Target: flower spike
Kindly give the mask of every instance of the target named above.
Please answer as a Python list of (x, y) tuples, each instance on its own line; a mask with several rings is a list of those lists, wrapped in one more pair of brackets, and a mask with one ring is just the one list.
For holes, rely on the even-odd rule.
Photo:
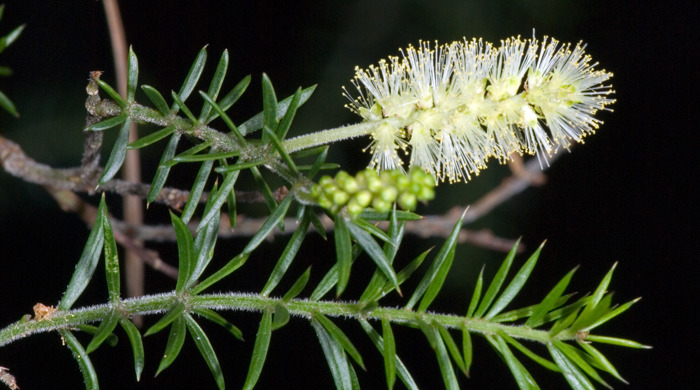
[(540, 43), (536, 38), (524, 40), (517, 37), (504, 40), (498, 48), (482, 40), (460, 41), (432, 48), (425, 41), (401, 51), (402, 57), (391, 57), (366, 70), (357, 67), (353, 82), (360, 95), (355, 99), (346, 89), (344, 95), (352, 102), (346, 106), (368, 122), (377, 122), (377, 127), (371, 134), (370, 149), (373, 155), (370, 165), (378, 170), (400, 169), (403, 163), (396, 151), (410, 149), (409, 167), (419, 167), (441, 181), (466, 181), (486, 167), (486, 162), (493, 157), (504, 163), (513, 153), (537, 155), (541, 162), (560, 148), (567, 149), (572, 142), (582, 142), (583, 137), (594, 132), (602, 122), (593, 115), (616, 101), (608, 96), (614, 93), (610, 85), (603, 85), (613, 74), (595, 68), (580, 42), (572, 49), (570, 44), (562, 45), (556, 40), (545, 37)]

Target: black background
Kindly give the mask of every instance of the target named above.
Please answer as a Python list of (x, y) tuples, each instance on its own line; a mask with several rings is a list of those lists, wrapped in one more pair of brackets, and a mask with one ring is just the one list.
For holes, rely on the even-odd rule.
[[(420, 39), (444, 42), (479, 36), (493, 43), (513, 35), (549, 35), (566, 42), (585, 41), (594, 60), (613, 74), (617, 100), (611, 113), (600, 114), (605, 123), (597, 133), (554, 164), (544, 187), (530, 189), (470, 228), (490, 228), (495, 234), (514, 238), (521, 235), (530, 251), (546, 238), (547, 242), (534, 281), (516, 304), (529, 304), (542, 297), (563, 273), (580, 264), (571, 288), (582, 293), (592, 290), (613, 263), (620, 261), (611, 286), (619, 303), (642, 296), (640, 303), (598, 332), (628, 338), (655, 346), (645, 351), (601, 347), (634, 389), (690, 388), (695, 379), (697, 344), (695, 253), (690, 251), (697, 224), (690, 205), (697, 182), (696, 138), (692, 138), (697, 71), (697, 38), (692, 36), (698, 11), (678, 4), (596, 1), (392, 1), (213, 2), (125, 1), (121, 3), (127, 38), (139, 57), (142, 82), (165, 92), (178, 87), (200, 47), (208, 43), (209, 63), (204, 78), (206, 84), (223, 48), (232, 54), (227, 89), (246, 74), (254, 76), (250, 88), (232, 115), (238, 123), (260, 110), (260, 74), (268, 73), (280, 98), (292, 94), (297, 87), (318, 84), (317, 92), (299, 113), (291, 132), (302, 133), (358, 121), (345, 108), (340, 86), (349, 84), (355, 64), (365, 67)], [(72, 4), (31, 0), (7, 4), (0, 30), (4, 34), (21, 22), (28, 25), (20, 39), (0, 56), (0, 63), (14, 69), (13, 77), (0, 80), (0, 88), (16, 102), (21, 119), (0, 115), (0, 132), (42, 163), (66, 167), (80, 164), (86, 79), (90, 70), (106, 70), (104, 79), (113, 84), (113, 66), (102, 2), (86, 1)], [(64, 214), (40, 187), (0, 174), (0, 324), (9, 324), (30, 311), (35, 302), (54, 304), (60, 299), (88, 233), (76, 215)], [(182, 357), (156, 379), (152, 378), (167, 335), (146, 338), (147, 365), (141, 383), (135, 383), (129, 346), (125, 339), (115, 348), (103, 347), (92, 355), (103, 388), (214, 388), (214, 382), (192, 342), (187, 341)], [(270, 353), (259, 388), (330, 388), (333, 384), (320, 348), (308, 323), (294, 318), (289, 326), (274, 333)], [(10, 367), (23, 389), (81, 387), (81, 375), (56, 334), (40, 334), (0, 348), (0, 365)], [(246, 334), (246, 342), (238, 342), (216, 327), (207, 325), (231, 389), (243, 384), (259, 315), (247, 313), (226, 313)], [(492, 275), (502, 255), (464, 245), (460, 250), (439, 310), (464, 312), (478, 269), (484, 264)], [(434, 357), (419, 331), (397, 329), (399, 354), (404, 357), (422, 388), (442, 387)], [(465, 388), (515, 388), (513, 378), (484, 341), (476, 341), (472, 379), (459, 378)], [(438, 198), (425, 212), (442, 212), (451, 204), (469, 204), (501, 180), (508, 171), (496, 164), (471, 183), (440, 186)], [(337, 321), (356, 342), (371, 369), (359, 377), (365, 388), (383, 387), (382, 360), (354, 323)], [(257, 264), (261, 275), (233, 281), (224, 288), (259, 291), (284, 239), (261, 248)], [(334, 146), (332, 160), (359, 170), (369, 157), (361, 152), (367, 140)], [(301, 253), (297, 274), (310, 264), (323, 269), (333, 248), (312, 236), (310, 249)], [(91, 304), (107, 301), (103, 278), (100, 273), (77, 304)], [(527, 364), (544, 389), (566, 387), (562, 378)], [(173, 284), (158, 273), (149, 273), (147, 292), (169, 292)], [(148, 179), (160, 151), (157, 146), (144, 153), (144, 173)], [(243, 245), (235, 240), (217, 248), (223, 261)], [(440, 242), (409, 239), (416, 252)], [(154, 207), (148, 218), (155, 222), (167, 216), (165, 209)], [(156, 245), (173, 264), (174, 254)], [(119, 214), (117, 198), (111, 211)]]

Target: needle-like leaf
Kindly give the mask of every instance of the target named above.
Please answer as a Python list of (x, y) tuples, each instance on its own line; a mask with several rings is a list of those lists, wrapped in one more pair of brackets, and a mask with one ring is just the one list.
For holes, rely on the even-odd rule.
[(250, 390), (254, 387), (258, 380), (262, 371), (268, 350), (270, 342), (272, 327), (272, 313), (269, 311), (265, 311), (258, 329), (248, 372), (243, 388), (245, 390)]
[(192, 337), (195, 344), (200, 352), (211, 372), (219, 389), (223, 390), (225, 387), (224, 378), (222, 370), (215, 352), (206, 334), (195, 320), (187, 313), (184, 317), (187, 329)]
[(99, 389), (97, 374), (87, 353), (72, 332), (65, 329), (59, 330), (59, 331), (65, 344), (71, 351), (78, 364), (84, 380), (86, 390), (95, 390)]

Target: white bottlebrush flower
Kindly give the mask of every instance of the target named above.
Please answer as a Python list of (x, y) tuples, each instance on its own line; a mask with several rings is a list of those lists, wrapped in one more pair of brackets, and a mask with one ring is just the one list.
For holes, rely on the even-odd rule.
[(376, 122), (377, 126), (371, 134), (373, 140), (370, 148), (373, 155), (371, 165), (379, 169), (393, 169), (403, 165), (396, 150), (410, 148), (410, 165), (420, 167), (437, 179), (453, 181), (466, 180), (484, 168), (488, 159), (493, 157), (505, 162), (513, 153), (536, 154), (541, 161), (558, 148), (564, 148), (595, 130), (601, 122), (592, 115), (615, 101), (608, 96), (614, 92), (609, 85), (603, 85), (613, 75), (603, 70), (597, 70), (580, 43), (571, 50), (571, 45), (561, 45), (556, 40), (545, 38), (541, 43), (535, 39), (508, 38), (497, 48), (480, 40), (460, 41), (431, 49), (429, 44), (421, 42), (418, 47), (409, 46), (400, 57), (391, 57), (366, 70), (357, 68), (353, 83), (359, 92), (359, 97), (355, 98), (345, 91), (351, 102), (348, 107), (368, 122)]

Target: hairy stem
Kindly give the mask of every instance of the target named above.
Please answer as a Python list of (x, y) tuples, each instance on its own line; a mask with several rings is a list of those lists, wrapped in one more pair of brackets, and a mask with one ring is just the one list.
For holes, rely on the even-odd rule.
[(188, 311), (205, 308), (222, 311), (227, 310), (263, 312), (274, 309), (276, 305), (284, 305), (291, 315), (309, 318), (316, 312), (327, 316), (360, 319), (380, 320), (386, 318), (395, 323), (418, 328), (419, 323), (438, 323), (447, 328), (459, 329), (463, 327), (472, 332), (484, 334), (504, 334), (516, 338), (545, 343), (555, 340), (574, 339), (564, 331), (553, 338), (548, 331), (532, 329), (524, 326), (516, 326), (493, 322), (487, 320), (448, 314), (424, 313), (398, 308), (379, 307), (369, 312), (363, 312), (361, 304), (356, 302), (314, 301), (299, 299), (284, 301), (280, 298), (274, 298), (244, 293), (206, 294), (195, 296), (178, 296), (172, 293), (131, 298), (120, 302), (117, 306), (106, 304), (65, 311), (56, 311), (51, 315), (38, 320), (25, 318), (0, 330), (0, 347), (36, 333), (74, 328), (78, 325), (103, 320), (115, 308), (126, 317), (163, 313), (179, 299), (184, 303)]

